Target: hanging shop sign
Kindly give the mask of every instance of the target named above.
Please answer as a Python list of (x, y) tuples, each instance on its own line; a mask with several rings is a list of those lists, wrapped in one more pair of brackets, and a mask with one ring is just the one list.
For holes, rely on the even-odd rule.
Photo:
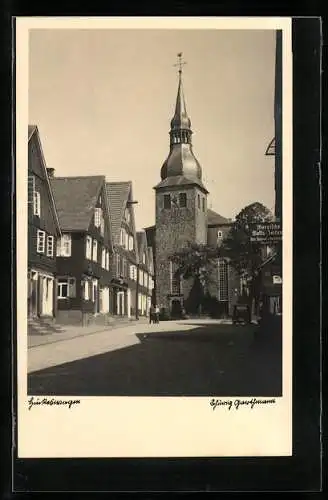
[(282, 277), (278, 275), (273, 275), (272, 280), (273, 278), (273, 284), (282, 284)]
[(254, 242), (268, 244), (277, 243), (282, 241), (282, 229), (280, 223), (272, 222), (264, 223), (250, 224), (250, 238), (251, 242)]

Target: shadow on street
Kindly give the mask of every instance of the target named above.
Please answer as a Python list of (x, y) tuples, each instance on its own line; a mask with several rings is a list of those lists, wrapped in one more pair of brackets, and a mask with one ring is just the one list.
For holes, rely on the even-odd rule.
[(28, 395), (92, 396), (212, 396), (267, 396), (278, 397), (282, 395), (282, 345), (280, 332), (266, 334), (253, 325), (243, 326), (221, 325), (202, 325), (190, 331), (156, 331), (156, 324), (153, 330), (136, 335), (138, 341), (135, 345), (118, 349), (114, 351), (41, 370), (28, 374)]

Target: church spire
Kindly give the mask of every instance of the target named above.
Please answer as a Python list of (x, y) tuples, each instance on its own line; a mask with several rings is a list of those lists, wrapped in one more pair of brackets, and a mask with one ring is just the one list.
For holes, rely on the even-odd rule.
[(178, 66), (178, 70), (179, 80), (174, 115), (171, 121), (170, 140), (170, 151), (168, 156), (161, 169), (161, 179), (164, 180), (170, 177), (172, 183), (172, 178), (175, 178), (177, 182), (179, 177), (184, 178), (184, 182), (188, 180), (201, 186), (205, 189), (201, 182), (202, 174), (202, 169), (192, 150), (192, 146), (191, 135), (192, 137), (191, 123), (186, 110), (182, 81), (182, 67), (185, 63), (182, 59), (182, 53), (178, 53), (178, 62), (173, 66)]
[(188, 116), (185, 103), (182, 80), (182, 67), (187, 63), (182, 60), (182, 51), (178, 55), (178, 62), (173, 66), (178, 66), (179, 82), (174, 115), (171, 121), (171, 129), (170, 133), (171, 141), (171, 145), (173, 144), (182, 143), (191, 144), (191, 137), (192, 133), (191, 128), (191, 122)]

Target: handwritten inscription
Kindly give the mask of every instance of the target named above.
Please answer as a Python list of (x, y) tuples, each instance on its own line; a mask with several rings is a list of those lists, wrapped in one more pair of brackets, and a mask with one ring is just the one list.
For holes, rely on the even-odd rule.
[(41, 398), (37, 398), (33, 396), (28, 399), (28, 408), (30, 411), (32, 407), (37, 406), (50, 406), (54, 407), (61, 406), (65, 406), (69, 408), (70, 409), (74, 406), (80, 404), (80, 400), (78, 399), (74, 399), (64, 400), (53, 398), (47, 398), (45, 397)]
[(257, 406), (264, 405), (268, 405), (275, 404), (276, 402), (275, 398), (269, 399), (258, 399), (256, 398), (244, 399), (224, 400), (216, 399), (212, 398), (210, 401), (210, 405), (214, 411), (218, 407), (223, 407), (228, 408), (229, 412), (233, 408), (237, 410), (241, 407), (248, 407), (252, 409)]

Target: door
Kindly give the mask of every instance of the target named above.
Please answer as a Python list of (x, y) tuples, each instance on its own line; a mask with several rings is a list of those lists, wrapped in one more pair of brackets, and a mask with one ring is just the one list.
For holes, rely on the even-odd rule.
[(171, 306), (171, 313), (172, 317), (181, 317), (182, 311), (181, 302), (178, 300), (173, 300)]
[(31, 285), (30, 302), (30, 315), (33, 316), (37, 316), (38, 310), (38, 277), (37, 273), (33, 272), (31, 274), (31, 282), (30, 287)]
[(97, 291), (97, 283), (95, 282), (93, 282), (92, 287), (93, 285), (93, 289), (94, 305), (94, 313), (98, 313), (99, 311), (99, 299)]

